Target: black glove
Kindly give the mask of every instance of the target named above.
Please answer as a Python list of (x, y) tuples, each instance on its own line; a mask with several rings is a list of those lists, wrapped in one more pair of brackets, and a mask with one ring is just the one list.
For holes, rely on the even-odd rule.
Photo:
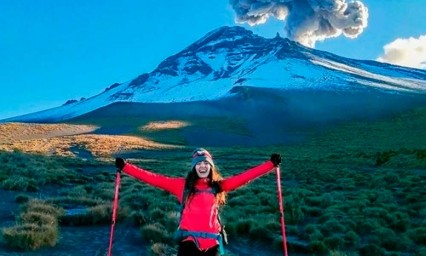
[(270, 159), (271, 161), (274, 165), (276, 167), (280, 165), (282, 161), (282, 158), (280, 154), (273, 153), (275, 154), (272, 154)]
[(123, 167), (124, 169), (125, 164), (125, 160), (122, 158), (116, 158), (115, 161), (115, 165), (118, 171), (122, 171)]

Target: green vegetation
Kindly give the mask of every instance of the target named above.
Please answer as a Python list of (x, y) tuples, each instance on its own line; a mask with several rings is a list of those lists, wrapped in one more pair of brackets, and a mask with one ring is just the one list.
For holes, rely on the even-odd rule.
[(17, 224), (13, 227), (2, 229), (3, 236), (7, 244), (12, 247), (25, 250), (34, 250), (43, 247), (56, 245), (58, 238), (58, 218), (62, 213), (61, 209), (58, 208), (43, 201), (37, 200), (31, 200), (25, 205), (22, 213), (17, 217)]
[[(286, 228), (289, 252), (298, 252), (313, 255), (424, 255), (426, 246), (426, 131), (426, 109), (419, 109), (400, 116), (374, 123), (364, 122), (350, 123), (316, 134), (302, 144), (286, 146), (277, 145), (259, 148), (243, 147), (209, 148), (224, 177), (233, 175), (268, 159), (272, 152), (280, 152), (284, 157), (281, 171), (284, 201)], [(17, 217), (17, 226), (2, 230), (5, 242), (10, 246), (25, 249), (34, 249), (44, 246), (55, 246), (58, 227), (47, 229), (45, 223), (58, 223), (62, 225), (88, 225), (109, 223), (114, 186), (113, 162), (85, 161), (73, 158), (47, 157), (39, 155), (0, 152), (0, 185), (3, 189), (21, 191), (16, 200), (24, 206)], [(278, 250), (282, 248), (275, 176), (271, 173), (228, 195), (228, 203), (221, 215), (226, 227), (231, 242), (240, 238), (252, 239), (273, 246)], [(177, 226), (179, 207), (173, 196), (123, 175), (121, 184), (119, 221), (127, 221), (139, 227), (143, 239), (151, 243), (151, 255), (165, 255), (175, 252), (173, 234)], [(183, 176), (188, 172), (191, 148), (176, 148), (167, 150), (136, 152), (130, 161), (147, 169), (173, 176)], [(33, 212), (29, 206), (33, 200), (26, 193), (33, 191), (41, 192), (46, 199), (42, 203), (61, 210), (62, 214)], [(48, 191), (51, 187), (59, 188), (59, 194), (50, 195)], [(163, 141), (155, 137), (157, 132), (151, 132), (152, 140)], [(22, 233), (32, 231), (24, 240)]]

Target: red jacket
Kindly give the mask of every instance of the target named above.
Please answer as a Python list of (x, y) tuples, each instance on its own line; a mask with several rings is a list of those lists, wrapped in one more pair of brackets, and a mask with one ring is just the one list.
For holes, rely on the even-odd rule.
[[(179, 225), (180, 229), (197, 232), (219, 233), (220, 229), (220, 225), (217, 218), (218, 212), (218, 207), (215, 200), (215, 195), (211, 193), (196, 193), (186, 205), (182, 214), (181, 221)], [(138, 179), (151, 185), (167, 191), (176, 196), (181, 204), (184, 191), (185, 182), (185, 178), (181, 177), (171, 177), (150, 172), (128, 163), (127, 163), (122, 171)], [(226, 178), (221, 181), (221, 188), (225, 193), (236, 189), (261, 176), (272, 170), (274, 166), (271, 160), (247, 170), (239, 174)], [(218, 244), (217, 240), (209, 238), (196, 238), (200, 250), (206, 250)], [(208, 189), (208, 178), (200, 179), (196, 182), (196, 190), (202, 190)], [(190, 237), (185, 240), (193, 240), (194, 238)]]

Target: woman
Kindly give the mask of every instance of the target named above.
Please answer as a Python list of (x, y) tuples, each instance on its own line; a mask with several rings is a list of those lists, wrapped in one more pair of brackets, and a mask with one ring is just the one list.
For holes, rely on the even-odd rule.
[(214, 164), (211, 154), (206, 150), (202, 148), (198, 148), (194, 150), (192, 157), (192, 167), (186, 178), (171, 177), (153, 173), (126, 162), (121, 158), (116, 159), (115, 164), (118, 169), (138, 179), (151, 185), (167, 191), (176, 196), (179, 201), (183, 206), (177, 236), (180, 242), (177, 256), (192, 255), (214, 256), (223, 254), (222, 237), (220, 234), (222, 230), (218, 216), (218, 211), (219, 205), (225, 204), (225, 193), (234, 190), (267, 173), (277, 167), (281, 162), (281, 156), (278, 154), (272, 154), (270, 160), (236, 175), (223, 179)]

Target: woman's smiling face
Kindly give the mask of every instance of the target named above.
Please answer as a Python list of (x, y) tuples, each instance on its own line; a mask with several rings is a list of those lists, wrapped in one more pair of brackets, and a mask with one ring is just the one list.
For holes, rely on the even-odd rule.
[(206, 161), (200, 161), (195, 165), (195, 169), (197, 174), (199, 178), (207, 178), (209, 176), (211, 169), (211, 168), (210, 164)]

